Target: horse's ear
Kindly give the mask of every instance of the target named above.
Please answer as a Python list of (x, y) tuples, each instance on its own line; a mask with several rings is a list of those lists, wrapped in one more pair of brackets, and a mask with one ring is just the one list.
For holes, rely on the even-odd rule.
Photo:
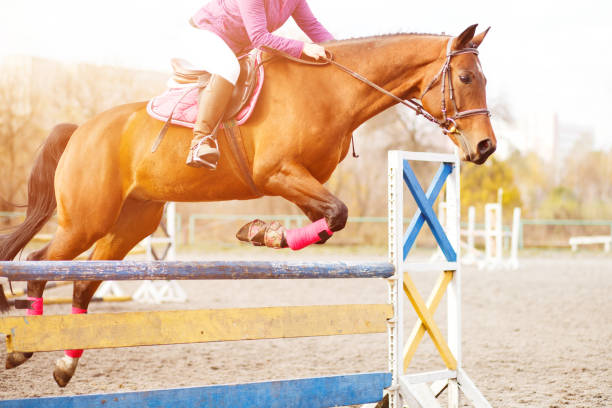
[(453, 50), (460, 50), (468, 47), (475, 34), (476, 28), (478, 24), (475, 24), (470, 26), (466, 29), (458, 36), (454, 40), (452, 47)]
[(491, 27), (488, 27), (487, 29), (479, 34), (474, 36), (472, 40), (473, 48), (478, 48), (486, 36)]

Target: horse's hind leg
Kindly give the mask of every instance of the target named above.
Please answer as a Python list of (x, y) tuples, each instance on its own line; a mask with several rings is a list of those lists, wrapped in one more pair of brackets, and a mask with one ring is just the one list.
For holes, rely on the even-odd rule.
[[(42, 301), (37, 299), (42, 299), (44, 289), (46, 285), (47, 281), (27, 281), (27, 291), (28, 299), (31, 300), (36, 299), (37, 304), (27, 310), (27, 315), (38, 315), (42, 314), (42, 307), (43, 309)], [(22, 364), (32, 357), (33, 353), (31, 352), (23, 353), (25, 352), (12, 352), (7, 354), (5, 362), (5, 368), (10, 369), (14, 368)], [(49, 245), (48, 243), (44, 248), (31, 253), (27, 256), (27, 260), (43, 260)]]
[[(284, 164), (281, 171), (267, 178), (265, 182), (265, 192), (270, 195), (279, 195), (297, 205), (309, 218), (314, 223), (306, 227), (292, 230), (281, 231), (278, 226), (270, 225), (262, 227), (256, 224), (250, 223), (241, 228), (237, 235), (240, 240), (252, 242), (261, 245), (274, 246), (280, 241), (279, 246), (300, 249), (313, 243), (326, 241), (332, 233), (344, 229), (348, 216), (348, 210), (345, 204), (327, 190), (309, 171), (299, 164)], [(274, 240), (279, 231), (283, 233), (281, 240)]]
[[(73, 259), (86, 250), (104, 233), (89, 231), (85, 230), (83, 226), (78, 227), (74, 226), (68, 227), (64, 227), (60, 220), (60, 225), (57, 230), (55, 235), (50, 243), (43, 248), (30, 254), (27, 258), (29, 260), (68, 260)], [(32, 281), (28, 283), (28, 298), (36, 298), (37, 305), (27, 311), (29, 315), (41, 315), (43, 310), (42, 298), (44, 289), (46, 282), (41, 281), (37, 282)], [(8, 354), (5, 365), (7, 369), (16, 367), (29, 359), (33, 353), (24, 353), (18, 352)]]
[[(110, 231), (97, 242), (90, 260), (122, 260), (131, 249), (143, 239), (155, 231), (162, 217), (164, 203), (156, 202), (145, 202), (129, 199), (125, 203), (118, 219)], [(74, 374), (83, 350), (66, 350), (66, 355), (57, 360), (53, 375), (59, 387), (65, 387), (71, 379)], [(73, 313), (86, 313), (90, 301), (102, 281), (79, 281), (74, 283), (73, 302)]]

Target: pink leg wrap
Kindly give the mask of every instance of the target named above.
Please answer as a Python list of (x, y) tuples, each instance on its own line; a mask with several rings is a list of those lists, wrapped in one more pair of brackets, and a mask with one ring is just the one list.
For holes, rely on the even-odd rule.
[(43, 315), (43, 298), (28, 297), (28, 301), (32, 301), (31, 306), (31, 308), (27, 309), (26, 314), (30, 316), (41, 315)]
[[(73, 350), (65, 350), (65, 355), (69, 357), (75, 358), (79, 358), (83, 355), (83, 350), (81, 349), (75, 349)], [(87, 310), (74, 307), (72, 307), (72, 309), (71, 313), (74, 314), (83, 314), (87, 313)]]
[(324, 231), (331, 236), (333, 233), (330, 229), (324, 217), (323, 218), (305, 227), (287, 230), (285, 232), (285, 238), (289, 247), (294, 250), (298, 250), (321, 240), (319, 233)]

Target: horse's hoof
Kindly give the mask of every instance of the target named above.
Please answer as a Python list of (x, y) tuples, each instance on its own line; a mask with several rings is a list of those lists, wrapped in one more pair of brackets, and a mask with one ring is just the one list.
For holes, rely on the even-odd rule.
[(246, 224), (240, 229), (236, 235), (238, 239), (245, 242), (249, 242), (255, 246), (266, 246), (272, 248), (282, 248), (287, 246), (284, 234), (285, 228), (277, 221), (268, 224), (261, 220), (258, 219)]
[(53, 376), (55, 380), (59, 387), (65, 387), (69, 382), (73, 376), (76, 370), (78, 363), (79, 358), (73, 358), (68, 356), (64, 356), (56, 361), (56, 366), (53, 372)]
[(283, 248), (283, 243), (287, 241), (285, 241), (284, 234), (285, 229), (278, 221), (273, 221), (272, 223), (265, 225), (265, 228), (259, 229), (256, 234), (251, 237), (250, 242), (255, 246), (265, 246), (271, 248)]
[(13, 352), (6, 355), (5, 369), (11, 369), (16, 367), (22, 364), (32, 357), (33, 353), (31, 352), (24, 353), (20, 352)]
[(267, 225), (263, 228), (258, 230), (250, 239), (251, 244), (255, 246), (264, 246), (265, 244), (265, 237), (267, 229)]
[(260, 231), (264, 231), (267, 225), (264, 221), (257, 219), (253, 221), (246, 224), (237, 232), (236, 236), (240, 241), (247, 242), (252, 242), (252, 240)]
[(284, 236), (285, 228), (278, 222), (274, 220), (265, 230), (264, 239), (264, 243), (267, 247), (274, 248), (283, 248), (283, 243), (286, 242)]

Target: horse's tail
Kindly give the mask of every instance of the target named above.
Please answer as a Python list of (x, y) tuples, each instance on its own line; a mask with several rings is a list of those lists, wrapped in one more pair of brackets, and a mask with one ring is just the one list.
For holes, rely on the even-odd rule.
[[(54, 176), (59, 161), (71, 136), (78, 127), (73, 124), (60, 124), (55, 126), (43, 144), (35, 161), (28, 181), (28, 200), (26, 216), (25, 220), (13, 232), (0, 236), (0, 261), (12, 261), (16, 256), (52, 216), (56, 208), (56, 202), (54, 186)], [(8, 303), (0, 284), (0, 311), (8, 311)]]

